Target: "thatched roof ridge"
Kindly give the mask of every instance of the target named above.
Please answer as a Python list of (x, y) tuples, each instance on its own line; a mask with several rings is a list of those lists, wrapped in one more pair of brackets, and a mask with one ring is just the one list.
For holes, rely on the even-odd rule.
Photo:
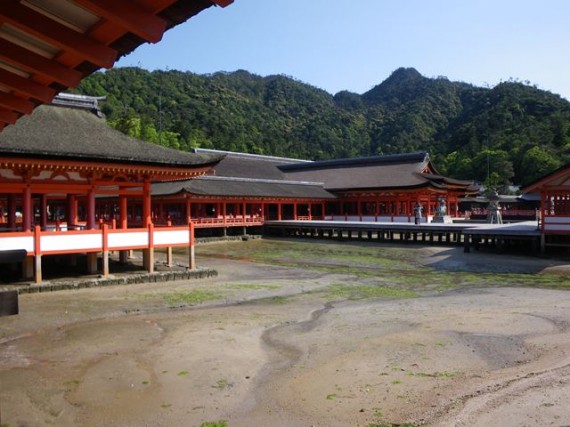
[(185, 167), (207, 166), (215, 164), (221, 159), (221, 155), (194, 154), (171, 149), (132, 138), (108, 126), (105, 121), (92, 112), (84, 109), (51, 106), (39, 106), (32, 115), (23, 117), (16, 124), (5, 129), (0, 135), (0, 156), (35, 158), (42, 159), (84, 161), (114, 163), (140, 164), (156, 166)]

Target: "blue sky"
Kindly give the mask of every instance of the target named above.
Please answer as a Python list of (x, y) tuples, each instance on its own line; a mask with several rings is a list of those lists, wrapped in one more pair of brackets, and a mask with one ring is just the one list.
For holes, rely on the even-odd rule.
[(144, 45), (119, 62), (118, 66), (140, 66), (147, 69), (178, 69), (202, 74), (243, 69), (259, 75), (284, 74), (328, 91), (333, 94), (341, 90), (363, 93), (384, 80), (398, 67), (413, 67), (427, 77), (446, 76), (451, 80), (462, 81), (480, 86), (492, 86), (511, 77), (570, 98), (570, 0), (254, 0), (236, 0), (226, 8), (212, 7), (165, 34), (163, 40), (155, 45)]

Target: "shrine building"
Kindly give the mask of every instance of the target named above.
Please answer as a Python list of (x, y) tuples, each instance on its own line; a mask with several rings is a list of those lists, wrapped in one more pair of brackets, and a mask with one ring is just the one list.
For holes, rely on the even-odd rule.
[[(24, 251), (23, 267), (24, 277), (38, 283), (42, 281), (41, 266), (42, 255), (87, 253), (87, 270), (90, 274), (97, 272), (97, 253), (103, 253), (103, 274), (108, 275), (108, 251), (144, 249), (144, 265), (149, 272), (153, 270), (153, 250), (157, 247), (188, 246), (193, 243), (193, 230), (187, 226), (167, 229), (154, 228), (151, 216), (151, 183), (193, 178), (204, 174), (222, 158), (218, 155), (196, 154), (177, 151), (131, 138), (109, 127), (99, 115), (94, 98), (73, 95), (58, 96), (56, 104), (37, 107), (31, 115), (23, 117), (14, 125), (6, 128), (0, 135), (0, 251)], [(98, 199), (114, 198), (116, 202), (114, 212), (107, 212)]]
[(417, 153), (321, 161), (311, 161), (200, 149), (190, 153), (170, 149), (131, 138), (109, 127), (99, 113), (97, 98), (77, 95), (62, 94), (50, 105), (41, 106), (0, 133), (0, 252), (21, 251), (23, 276), (38, 283), (42, 281), (42, 256), (59, 255), (87, 255), (87, 273), (98, 273), (97, 257), (101, 253), (102, 275), (109, 275), (109, 251), (120, 251), (122, 261), (126, 261), (126, 250), (142, 249), (145, 269), (153, 271), (155, 248), (168, 248), (170, 256), (172, 246), (187, 246), (191, 247), (189, 266), (194, 267), (193, 248), (194, 230), (220, 230), (225, 235), (229, 229), (245, 234), (253, 226), (259, 233), (266, 220), (393, 222), (414, 222), (414, 206), (423, 205), (422, 222), (429, 222), (437, 206), (445, 205), (449, 216), (458, 217), (457, 198), (478, 192), (471, 182), (451, 179), (438, 174), (427, 153)]
[(562, 167), (542, 177), (527, 185), (522, 189), (523, 193), (528, 194), (538, 193), (540, 196), (540, 204), (539, 227), (541, 231), (541, 248), (561, 246), (566, 247), (570, 246), (570, 164), (567, 164)]

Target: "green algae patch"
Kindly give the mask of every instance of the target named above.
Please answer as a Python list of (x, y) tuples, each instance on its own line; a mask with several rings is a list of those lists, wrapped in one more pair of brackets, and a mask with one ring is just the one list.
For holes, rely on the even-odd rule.
[(166, 303), (170, 306), (176, 306), (190, 304), (199, 304), (205, 302), (222, 298), (222, 294), (217, 292), (202, 290), (194, 290), (183, 292), (181, 291), (163, 294), (162, 297)]
[(415, 292), (411, 290), (369, 285), (351, 285), (335, 284), (314, 292), (324, 295), (328, 299), (345, 299), (352, 300), (365, 299), (388, 298), (392, 299), (413, 298), (419, 295)]

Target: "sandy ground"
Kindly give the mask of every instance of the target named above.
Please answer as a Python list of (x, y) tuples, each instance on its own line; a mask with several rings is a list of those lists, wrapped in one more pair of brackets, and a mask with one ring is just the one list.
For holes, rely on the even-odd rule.
[[(0, 318), (0, 406), (2, 427), (55, 425), (60, 426), (199, 426), (205, 421), (227, 420), (227, 426), (378, 426), (403, 424), (445, 426), (570, 426), (570, 292), (529, 287), (461, 286), (408, 298), (330, 299), (312, 291), (342, 282), (362, 280), (344, 274), (285, 266), (275, 266), (228, 259), (200, 258), (200, 265), (217, 268), (219, 277), (194, 281), (112, 287), (20, 296), (20, 315)], [(462, 253), (460, 248), (415, 248), (421, 264), (441, 269), (542, 274), (569, 273), (567, 264), (543, 259)], [(219, 292), (218, 297), (199, 304), (165, 304), (164, 295), (177, 295), (192, 290)]]

